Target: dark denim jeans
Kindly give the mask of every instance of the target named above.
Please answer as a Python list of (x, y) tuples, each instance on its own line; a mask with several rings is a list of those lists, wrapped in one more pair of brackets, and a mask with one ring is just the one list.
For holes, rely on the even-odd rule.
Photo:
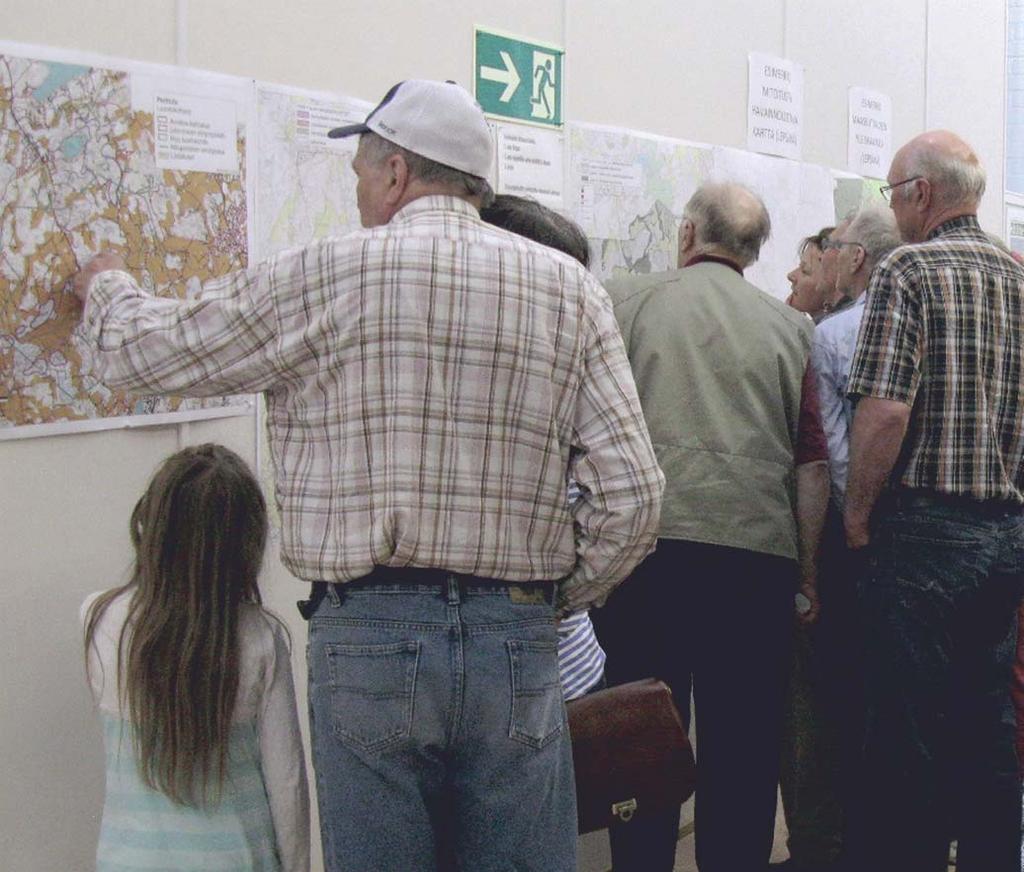
[(958, 839), (959, 872), (1017, 872), (1020, 863), (1021, 794), (1014, 740), (1014, 714), (1009, 693), (1016, 634), (1016, 611), (1024, 586), (1024, 516), (1020, 507), (908, 493), (875, 511), (876, 530), (859, 589), (864, 625), (867, 710), (862, 777), (852, 847), (863, 855), (863, 867), (884, 872), (944, 872), (950, 839)]
[(576, 872), (577, 817), (571, 749), (559, 679), (553, 606), (543, 598), (516, 596), (532, 585), (475, 584), (451, 575), (437, 585), (355, 583), (328, 587), (322, 600), (309, 604), (309, 690), (313, 755), (326, 869), (330, 872), (506, 872)]

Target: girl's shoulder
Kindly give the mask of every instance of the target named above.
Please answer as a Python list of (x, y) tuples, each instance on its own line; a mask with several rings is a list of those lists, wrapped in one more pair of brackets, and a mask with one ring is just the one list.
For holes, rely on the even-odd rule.
[(240, 610), (239, 622), (243, 644), (272, 654), (283, 647), (290, 652), (291, 640), (289, 632), (283, 620), (273, 612), (256, 603), (242, 603)]
[(120, 594), (114, 596), (108, 603), (103, 613), (100, 624), (106, 626), (122, 623), (126, 616), (131, 595), (131, 591), (119, 587), (93, 592), (86, 596), (79, 609), (79, 619), (84, 628), (87, 623), (92, 609), (101, 598), (116, 594), (120, 589)]
[(284, 622), (272, 612), (254, 603), (246, 603), (241, 607), (240, 618), (241, 672), (239, 705), (235, 714), (237, 720), (244, 721), (256, 716), (263, 708), (266, 693), (281, 673), (290, 670), (291, 658), (290, 636)]

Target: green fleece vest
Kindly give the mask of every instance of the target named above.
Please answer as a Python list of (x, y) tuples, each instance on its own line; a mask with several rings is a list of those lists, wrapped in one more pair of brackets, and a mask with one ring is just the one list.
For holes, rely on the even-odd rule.
[(808, 362), (813, 326), (808, 318), (756, 288), (727, 266), (716, 263), (700, 263), (681, 270), (608, 282), (649, 430), (666, 483), (659, 536), (715, 544), (797, 558), (794, 458), (803, 376)]

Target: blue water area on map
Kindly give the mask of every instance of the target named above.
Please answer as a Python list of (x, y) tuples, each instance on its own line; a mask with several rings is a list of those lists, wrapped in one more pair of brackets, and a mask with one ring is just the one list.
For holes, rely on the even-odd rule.
[(69, 136), (64, 140), (61, 146), (61, 151), (64, 157), (69, 160), (73, 159), (79, 156), (84, 149), (86, 142), (86, 137), (82, 135)]
[(49, 63), (48, 68), (48, 75), (45, 81), (33, 91), (33, 97), (40, 101), (46, 100), (56, 91), (73, 79), (89, 72), (90, 68), (85, 66), (56, 63)]

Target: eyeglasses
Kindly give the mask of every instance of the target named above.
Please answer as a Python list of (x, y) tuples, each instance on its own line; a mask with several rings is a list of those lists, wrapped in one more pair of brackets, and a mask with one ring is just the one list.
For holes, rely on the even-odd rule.
[(858, 242), (827, 239), (822, 242), (821, 247), (822, 252), (830, 250), (838, 250), (846, 245), (864, 247)]
[(891, 193), (893, 189), (910, 183), (925, 177), (918, 175), (916, 175), (892, 184), (883, 186), (878, 190), (883, 199), (887, 203), (891, 203)]

